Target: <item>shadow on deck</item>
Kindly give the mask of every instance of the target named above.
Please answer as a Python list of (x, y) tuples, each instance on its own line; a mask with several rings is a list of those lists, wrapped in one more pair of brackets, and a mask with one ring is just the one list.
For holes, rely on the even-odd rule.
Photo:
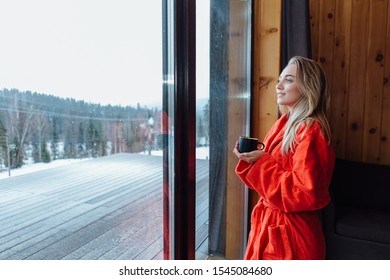
[[(119, 154), (46, 170), (6, 179), (0, 181), (0, 259), (35, 259), (39, 260), (78, 259), (96, 260), (101, 259), (162, 259), (163, 242), (162, 237), (163, 228), (162, 215), (162, 157), (131, 154)], [(207, 238), (208, 232), (208, 160), (197, 160), (197, 200), (196, 241), (197, 247), (201, 246)], [(198, 254), (196, 258), (204, 258)]]

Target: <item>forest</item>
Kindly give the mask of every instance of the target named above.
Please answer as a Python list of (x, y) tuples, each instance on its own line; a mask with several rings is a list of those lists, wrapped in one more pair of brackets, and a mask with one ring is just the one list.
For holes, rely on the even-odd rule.
[[(32, 159), (34, 163), (41, 162), (49, 162), (56, 159), (79, 158), (94, 158), (119, 153), (129, 153), (150, 152), (162, 148), (162, 137), (163, 129), (162, 112), (157, 108), (141, 107), (139, 103), (135, 106), (104, 105), (91, 103), (71, 98), (63, 98), (50, 95), (27, 91), (22, 92), (17, 89), (1, 89), (0, 94), (0, 170), (5, 167), (18, 168), (22, 166), (26, 160)], [(207, 99), (198, 102), (196, 119), (197, 123), (196, 140), (198, 146), (208, 145), (209, 113), (209, 104)]]
[(152, 109), (138, 105), (134, 107), (130, 106), (118, 106), (94, 104), (71, 98), (63, 98), (29, 91), (21, 92), (16, 89), (2, 89), (0, 93), (0, 167), (20, 168), (28, 157), (32, 157), (34, 162), (49, 162), (56, 159), (73, 158), (99, 157), (111, 154), (125, 152), (139, 152), (145, 149), (159, 148), (154, 140), (159, 128), (154, 124), (159, 122), (159, 112), (157, 108)]

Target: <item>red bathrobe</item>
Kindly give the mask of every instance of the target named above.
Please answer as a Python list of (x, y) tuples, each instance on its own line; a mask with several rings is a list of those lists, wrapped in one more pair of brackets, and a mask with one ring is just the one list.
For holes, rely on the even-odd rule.
[(251, 230), (249, 236), (245, 259), (325, 259), (325, 242), (320, 221), (317, 211), (329, 204), (330, 198), (328, 190), (333, 170), (335, 158), (333, 149), (323, 135), (319, 123), (315, 121), (307, 130), (303, 124), (298, 130), (296, 139), (300, 142), (295, 147), (294, 151), (282, 156), (281, 147), (287, 116), (283, 115), (273, 126), (264, 140), (265, 148), (265, 154), (254, 163), (250, 164), (241, 160), (236, 167), (236, 173), (247, 186), (260, 194), (261, 198), (253, 210), (251, 218)]

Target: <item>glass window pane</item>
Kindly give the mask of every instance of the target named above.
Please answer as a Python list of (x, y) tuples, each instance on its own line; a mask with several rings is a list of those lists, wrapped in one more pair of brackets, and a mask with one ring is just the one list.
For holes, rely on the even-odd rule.
[(0, 59), (0, 183), (0, 259), (163, 259), (162, 174), (162, 83), (162, 9), (160, 0), (147, 1), (100, 1), (86, 0), (80, 1), (16, 0), (2, 3)]
[(196, 44), (196, 131), (196, 219), (195, 227), (196, 233), (196, 259), (206, 259), (208, 255), (209, 214), (209, 122), (209, 113), (210, 101), (209, 97), (210, 81), (210, 18), (210, 0), (197, 1), (197, 16), (196, 27), (197, 31)]
[(174, 117), (175, 113), (174, 108), (174, 95), (175, 91), (174, 84), (175, 77), (174, 76), (174, 44), (174, 0), (166, 0), (161, 3), (163, 3), (163, 49), (163, 100), (162, 121), (163, 131), (162, 135), (163, 143), (163, 216), (164, 252), (163, 256), (164, 260), (174, 259), (174, 186), (174, 161), (175, 157), (174, 150)]
[(245, 248), (247, 227), (247, 192), (234, 172), (237, 159), (231, 152), (239, 136), (249, 134), (250, 112), (250, 90), (251, 78), (250, 69), (251, 61), (250, 52), (251, 40), (250, 36), (251, 8), (251, 1), (235, 1), (212, 0), (197, 2), (197, 113), (197, 149), (198, 153), (197, 168), (197, 174), (207, 173), (208, 180), (201, 180), (197, 181), (197, 248), (197, 258), (219, 257), (231, 259), (242, 259)]

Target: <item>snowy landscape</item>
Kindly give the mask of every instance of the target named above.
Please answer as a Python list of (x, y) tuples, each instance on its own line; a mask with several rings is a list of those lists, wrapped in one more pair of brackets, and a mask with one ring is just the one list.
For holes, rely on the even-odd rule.
[[(30, 173), (39, 171), (58, 167), (66, 165), (70, 165), (81, 161), (90, 160), (92, 159), (57, 159), (59, 160), (54, 160), (48, 163), (40, 163), (28, 162), (24, 164), (21, 168), (13, 169), (10, 172), (12, 177), (18, 176)], [(201, 147), (196, 149), (196, 159), (209, 159), (209, 147)], [(8, 170), (3, 167), (0, 171), (0, 180), (4, 179), (9, 178)], [(151, 156), (162, 156), (162, 150), (151, 150)], [(142, 155), (148, 156), (148, 152), (141, 152)]]

